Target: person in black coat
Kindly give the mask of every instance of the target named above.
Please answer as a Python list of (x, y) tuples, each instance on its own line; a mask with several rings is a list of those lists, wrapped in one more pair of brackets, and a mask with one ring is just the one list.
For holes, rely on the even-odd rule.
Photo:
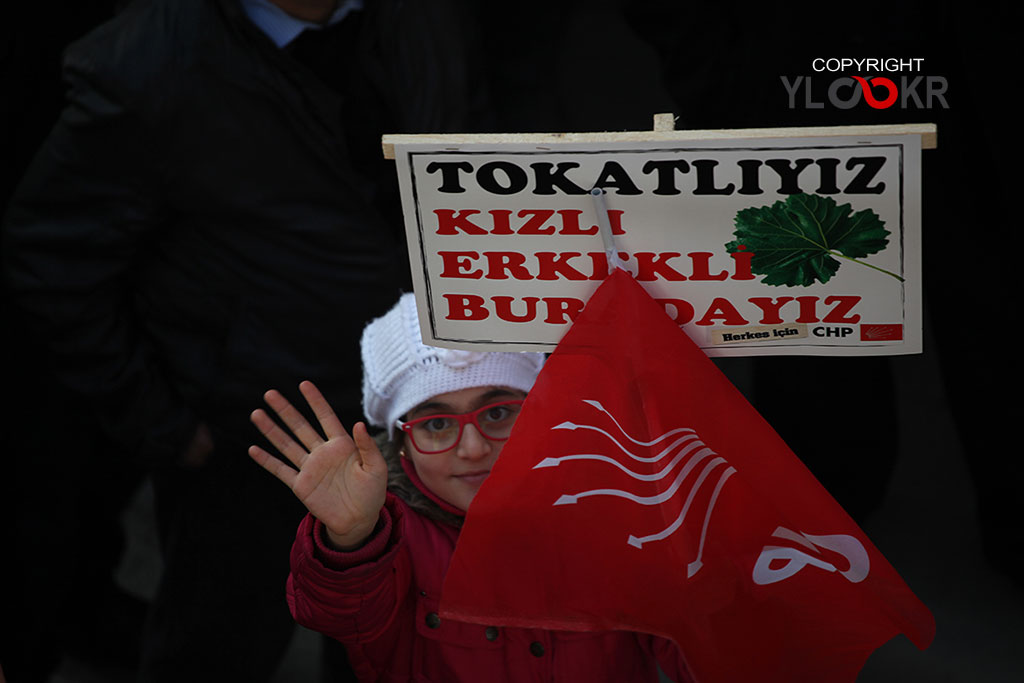
[[(293, 396), (299, 379), (314, 378), (349, 423), (361, 417), (358, 339), (365, 321), (384, 313), (409, 281), (393, 172), (381, 157), (379, 139), (383, 132), (436, 132), (472, 130), (478, 122), (471, 58), (459, 37), (470, 34), (448, 2), (370, 0), (330, 26), (279, 47), (237, 0), (139, 0), (67, 50), (64, 66), (70, 101), (11, 200), (4, 227), (4, 275), (12, 297), (51, 354), (57, 374), (106, 433), (152, 468), (164, 570), (144, 637), (144, 680), (267, 681), (283, 654), (293, 627), (284, 599), (288, 551), (302, 510), (248, 462), (249, 410), (272, 385)], [(335, 2), (282, 2), (263, 5), (295, 12)]]

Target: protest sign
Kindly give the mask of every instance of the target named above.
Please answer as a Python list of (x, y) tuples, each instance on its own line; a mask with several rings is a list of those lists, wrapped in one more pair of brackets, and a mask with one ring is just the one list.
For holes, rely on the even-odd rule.
[(889, 355), (921, 352), (920, 159), (922, 144), (932, 145), (934, 125), (547, 135), (384, 136), (396, 160), (424, 342), (437, 346), (481, 350), (552, 350), (609, 270), (598, 218), (604, 207), (617, 252), (629, 272), (708, 355)]

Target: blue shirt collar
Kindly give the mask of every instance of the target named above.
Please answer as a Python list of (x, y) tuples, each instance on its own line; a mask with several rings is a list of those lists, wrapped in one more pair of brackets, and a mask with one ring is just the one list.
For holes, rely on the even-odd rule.
[[(301, 32), (307, 29), (319, 30), (325, 26), (316, 23), (303, 20), (293, 17), (269, 0), (241, 0), (242, 7), (252, 22), (259, 28), (280, 48), (284, 47), (297, 37)], [(338, 6), (326, 22), (326, 26), (334, 25), (344, 19), (349, 13), (363, 8), (363, 0), (344, 0)]]

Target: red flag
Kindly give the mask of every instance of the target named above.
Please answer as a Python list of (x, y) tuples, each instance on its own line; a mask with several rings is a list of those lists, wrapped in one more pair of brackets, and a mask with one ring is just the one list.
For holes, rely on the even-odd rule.
[[(853, 681), (871, 651), (902, 631), (922, 650), (934, 637), (934, 618), (862, 532), (724, 376), (631, 277), (619, 269), (599, 287), (543, 369), (494, 470), (473, 501), (446, 578), (441, 610), (452, 619), (482, 623), (573, 630), (630, 630), (666, 636), (677, 642), (698, 683), (735, 682)], [(807, 401), (829, 400), (809, 386)]]

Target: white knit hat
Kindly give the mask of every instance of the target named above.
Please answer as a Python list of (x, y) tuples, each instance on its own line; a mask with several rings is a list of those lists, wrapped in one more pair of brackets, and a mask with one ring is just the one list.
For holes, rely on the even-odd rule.
[(414, 295), (409, 292), (385, 315), (370, 322), (364, 330), (361, 341), (363, 372), (363, 410), (371, 425), (388, 428), (389, 437), (394, 435), (395, 423), (400, 417), (418, 405), (437, 395), (467, 388), (491, 386), (507, 387), (529, 392), (544, 362), (544, 354), (533, 352), (480, 352), (446, 349), (428, 346), (422, 342)]

